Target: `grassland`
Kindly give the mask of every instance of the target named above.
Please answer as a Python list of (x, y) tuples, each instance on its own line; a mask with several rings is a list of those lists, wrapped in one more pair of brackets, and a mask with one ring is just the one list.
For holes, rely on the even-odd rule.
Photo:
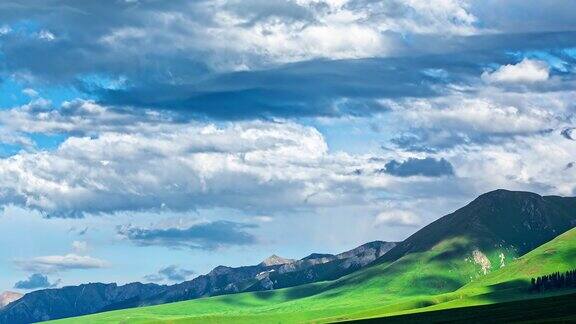
[(429, 251), (409, 254), (393, 262), (379, 264), (337, 280), (272, 291), (221, 296), (155, 306), (122, 310), (56, 321), (60, 323), (146, 323), (162, 321), (172, 323), (216, 323), (230, 322), (234, 323), (263, 322), (273, 323), (298, 322), (326, 322), (394, 315), (497, 303), (514, 300), (536, 298), (546, 296), (528, 293), (527, 286), (531, 277), (548, 273), (576, 268), (576, 228), (541, 246), (525, 255), (486, 275), (479, 275), (479, 266), (459, 251), (468, 243), (463, 237), (446, 240)]

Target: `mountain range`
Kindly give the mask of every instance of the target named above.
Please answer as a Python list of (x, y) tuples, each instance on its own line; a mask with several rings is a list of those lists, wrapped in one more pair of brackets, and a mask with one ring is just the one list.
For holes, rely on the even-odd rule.
[(374, 241), (337, 255), (314, 253), (300, 260), (285, 259), (275, 255), (270, 256), (257, 265), (238, 267), (217, 266), (209, 273), (181, 283), (169, 286), (153, 284), (132, 283), (120, 286), (116, 284), (92, 283), (55, 289), (40, 290), (27, 294), (0, 312), (0, 323), (28, 323), (75, 316), (117, 309), (159, 304), (246, 291), (260, 291), (294, 286), (317, 281), (336, 279), (366, 266), (393, 248), (397, 243), (391, 242)]

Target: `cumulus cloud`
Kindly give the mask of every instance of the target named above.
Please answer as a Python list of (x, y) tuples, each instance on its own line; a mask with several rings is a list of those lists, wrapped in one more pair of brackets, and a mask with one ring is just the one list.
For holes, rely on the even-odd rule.
[(562, 172), (573, 159), (576, 149), (571, 141), (566, 141), (558, 132), (517, 138), (512, 141), (507, 141), (503, 143), (464, 146), (453, 149), (450, 155), (450, 160), (458, 170), (459, 176), (465, 178), (474, 178), (478, 183), (478, 188), (504, 188), (533, 191), (537, 192), (571, 196), (576, 195), (576, 174), (569, 172)]
[(172, 283), (175, 282), (177, 283), (182, 282), (190, 278), (195, 272), (191, 270), (183, 269), (175, 265), (171, 265), (161, 269), (156, 273), (144, 276), (144, 279), (151, 282), (168, 282)]
[(55, 287), (59, 284), (59, 280), (53, 283), (50, 282), (47, 276), (39, 273), (35, 273), (30, 275), (27, 279), (19, 281), (15, 283), (14, 288), (17, 289), (31, 290), (45, 288), (51, 288)]
[[(234, 124), (223, 127), (189, 124), (185, 127), (176, 126), (172, 129), (157, 133), (102, 133), (97, 138), (71, 137), (55, 150), (30, 153), (22, 153), (0, 160), (0, 201), (4, 204), (14, 204), (40, 210), (51, 216), (80, 216), (86, 213), (112, 213), (125, 210), (191, 210), (202, 207), (227, 207), (260, 212), (327, 205), (336, 200), (348, 203), (352, 197), (361, 195), (361, 187), (351, 190), (346, 182), (358, 180), (354, 177), (341, 175), (349, 173), (349, 168), (359, 166), (365, 159), (358, 160), (345, 154), (330, 154), (324, 138), (316, 129), (291, 123), (275, 123), (253, 122)], [(260, 199), (264, 194), (268, 199)]]
[[(167, 75), (181, 66), (187, 70), (222, 69), (240, 69), (261, 66), (265, 64), (303, 60), (320, 57), (337, 58), (353, 58), (375, 56), (387, 53), (391, 47), (390, 43), (406, 34), (468, 35), (477, 32), (476, 19), (463, 0), (437, 0), (426, 2), (396, 0), (384, 3), (362, 0), (336, 1), (305, 1), (287, 0), (270, 2), (257, 0), (245, 1), (230, 0), (211, 2), (174, 1), (169, 3), (119, 1), (109, 5), (95, 4), (88, 5), (72, 1), (61, 0), (52, 2), (52, 8), (59, 8), (56, 15), (46, 7), (19, 1), (10, 8), (4, 8), (0, 17), (8, 26), (22, 20), (37, 21), (42, 28), (29, 35), (18, 33), (5, 40), (4, 52), (15, 59), (11, 64), (11, 68), (43, 73), (60, 69), (59, 74), (83, 72), (93, 67), (120, 72), (130, 72), (138, 65), (129, 58), (136, 54), (166, 63), (165, 71), (149, 70)], [(31, 58), (44, 54), (44, 68), (17, 54), (26, 47)], [(106, 15), (106, 19), (95, 19), (90, 26), (77, 24), (85, 14), (95, 17)], [(65, 71), (55, 63), (75, 61), (75, 66)], [(56, 30), (67, 36), (60, 39)], [(51, 47), (41, 43), (50, 41)]]
[(387, 210), (389, 211), (384, 211), (378, 214), (375, 219), (375, 226), (381, 226), (385, 225), (387, 226), (410, 227), (416, 227), (421, 225), (420, 219), (413, 213), (409, 211), (401, 210)]
[(255, 228), (255, 225), (228, 221), (216, 221), (214, 222), (200, 223), (182, 227), (178, 227), (142, 228), (130, 226), (120, 227), (117, 232), (122, 236), (138, 245), (145, 246), (156, 245), (177, 248), (185, 247), (194, 249), (213, 250), (218, 248), (241, 245), (248, 245), (256, 243), (256, 237), (245, 230)]
[(34, 98), (30, 103), (20, 106), (0, 111), (0, 123), (6, 132), (11, 130), (13, 134), (34, 133), (56, 134), (63, 133), (78, 136), (97, 136), (100, 132), (112, 131), (117, 132), (152, 131), (161, 131), (162, 127), (168, 124), (178, 124), (177, 120), (167, 112), (161, 113), (152, 110), (116, 109), (100, 105), (91, 100), (83, 100), (79, 99), (65, 102), (60, 107), (54, 107), (50, 101), (42, 98)]
[(526, 91), (518, 92), (490, 87), (486, 88), (481, 86), (463, 91), (452, 91), (443, 96), (432, 98), (415, 98), (383, 101), (384, 105), (391, 108), (391, 119), (396, 120), (390, 127), (398, 129), (398, 134), (390, 141), (397, 146), (406, 150), (435, 152), (459, 145), (465, 145), (504, 141), (519, 136), (531, 136), (554, 131), (561, 132), (574, 116), (572, 104), (576, 97), (571, 85), (556, 91)]
[(488, 82), (501, 83), (527, 83), (540, 82), (548, 80), (550, 76), (549, 66), (546, 62), (532, 59), (525, 59), (516, 64), (510, 64), (499, 67), (497, 70), (490, 72), (487, 71), (482, 74), (482, 79)]
[(402, 177), (417, 176), (439, 177), (449, 175), (454, 175), (454, 170), (450, 162), (443, 158), (439, 159), (428, 157), (422, 159), (414, 158), (409, 158), (404, 161), (400, 161), (393, 160), (387, 163), (382, 171), (393, 175)]

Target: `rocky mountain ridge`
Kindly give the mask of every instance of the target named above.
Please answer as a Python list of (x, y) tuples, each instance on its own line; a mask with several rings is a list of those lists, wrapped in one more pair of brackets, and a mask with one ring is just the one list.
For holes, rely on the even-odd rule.
[(274, 254), (256, 265), (237, 267), (218, 266), (205, 275), (201, 275), (191, 280), (169, 286), (163, 285), (135, 283), (119, 286), (115, 284), (91, 283), (78, 286), (71, 286), (58, 289), (49, 289), (37, 291), (27, 294), (19, 300), (0, 311), (0, 323), (28, 323), (82, 315), (111, 310), (180, 301), (204, 297), (248, 291), (261, 291), (298, 285), (321, 280), (327, 280), (343, 276), (369, 264), (392, 248), (396, 243), (374, 241), (338, 255), (324, 254), (312, 254), (300, 260), (285, 259)]

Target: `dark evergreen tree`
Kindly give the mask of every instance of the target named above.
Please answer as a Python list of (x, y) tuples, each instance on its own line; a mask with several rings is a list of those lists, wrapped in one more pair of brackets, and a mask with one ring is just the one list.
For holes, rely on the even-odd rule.
[(531, 278), (531, 283), (530, 290), (536, 292), (541, 292), (549, 290), (557, 289), (570, 288), (576, 288), (576, 270), (570, 270), (563, 273), (557, 272), (551, 274), (540, 276), (536, 278)]

